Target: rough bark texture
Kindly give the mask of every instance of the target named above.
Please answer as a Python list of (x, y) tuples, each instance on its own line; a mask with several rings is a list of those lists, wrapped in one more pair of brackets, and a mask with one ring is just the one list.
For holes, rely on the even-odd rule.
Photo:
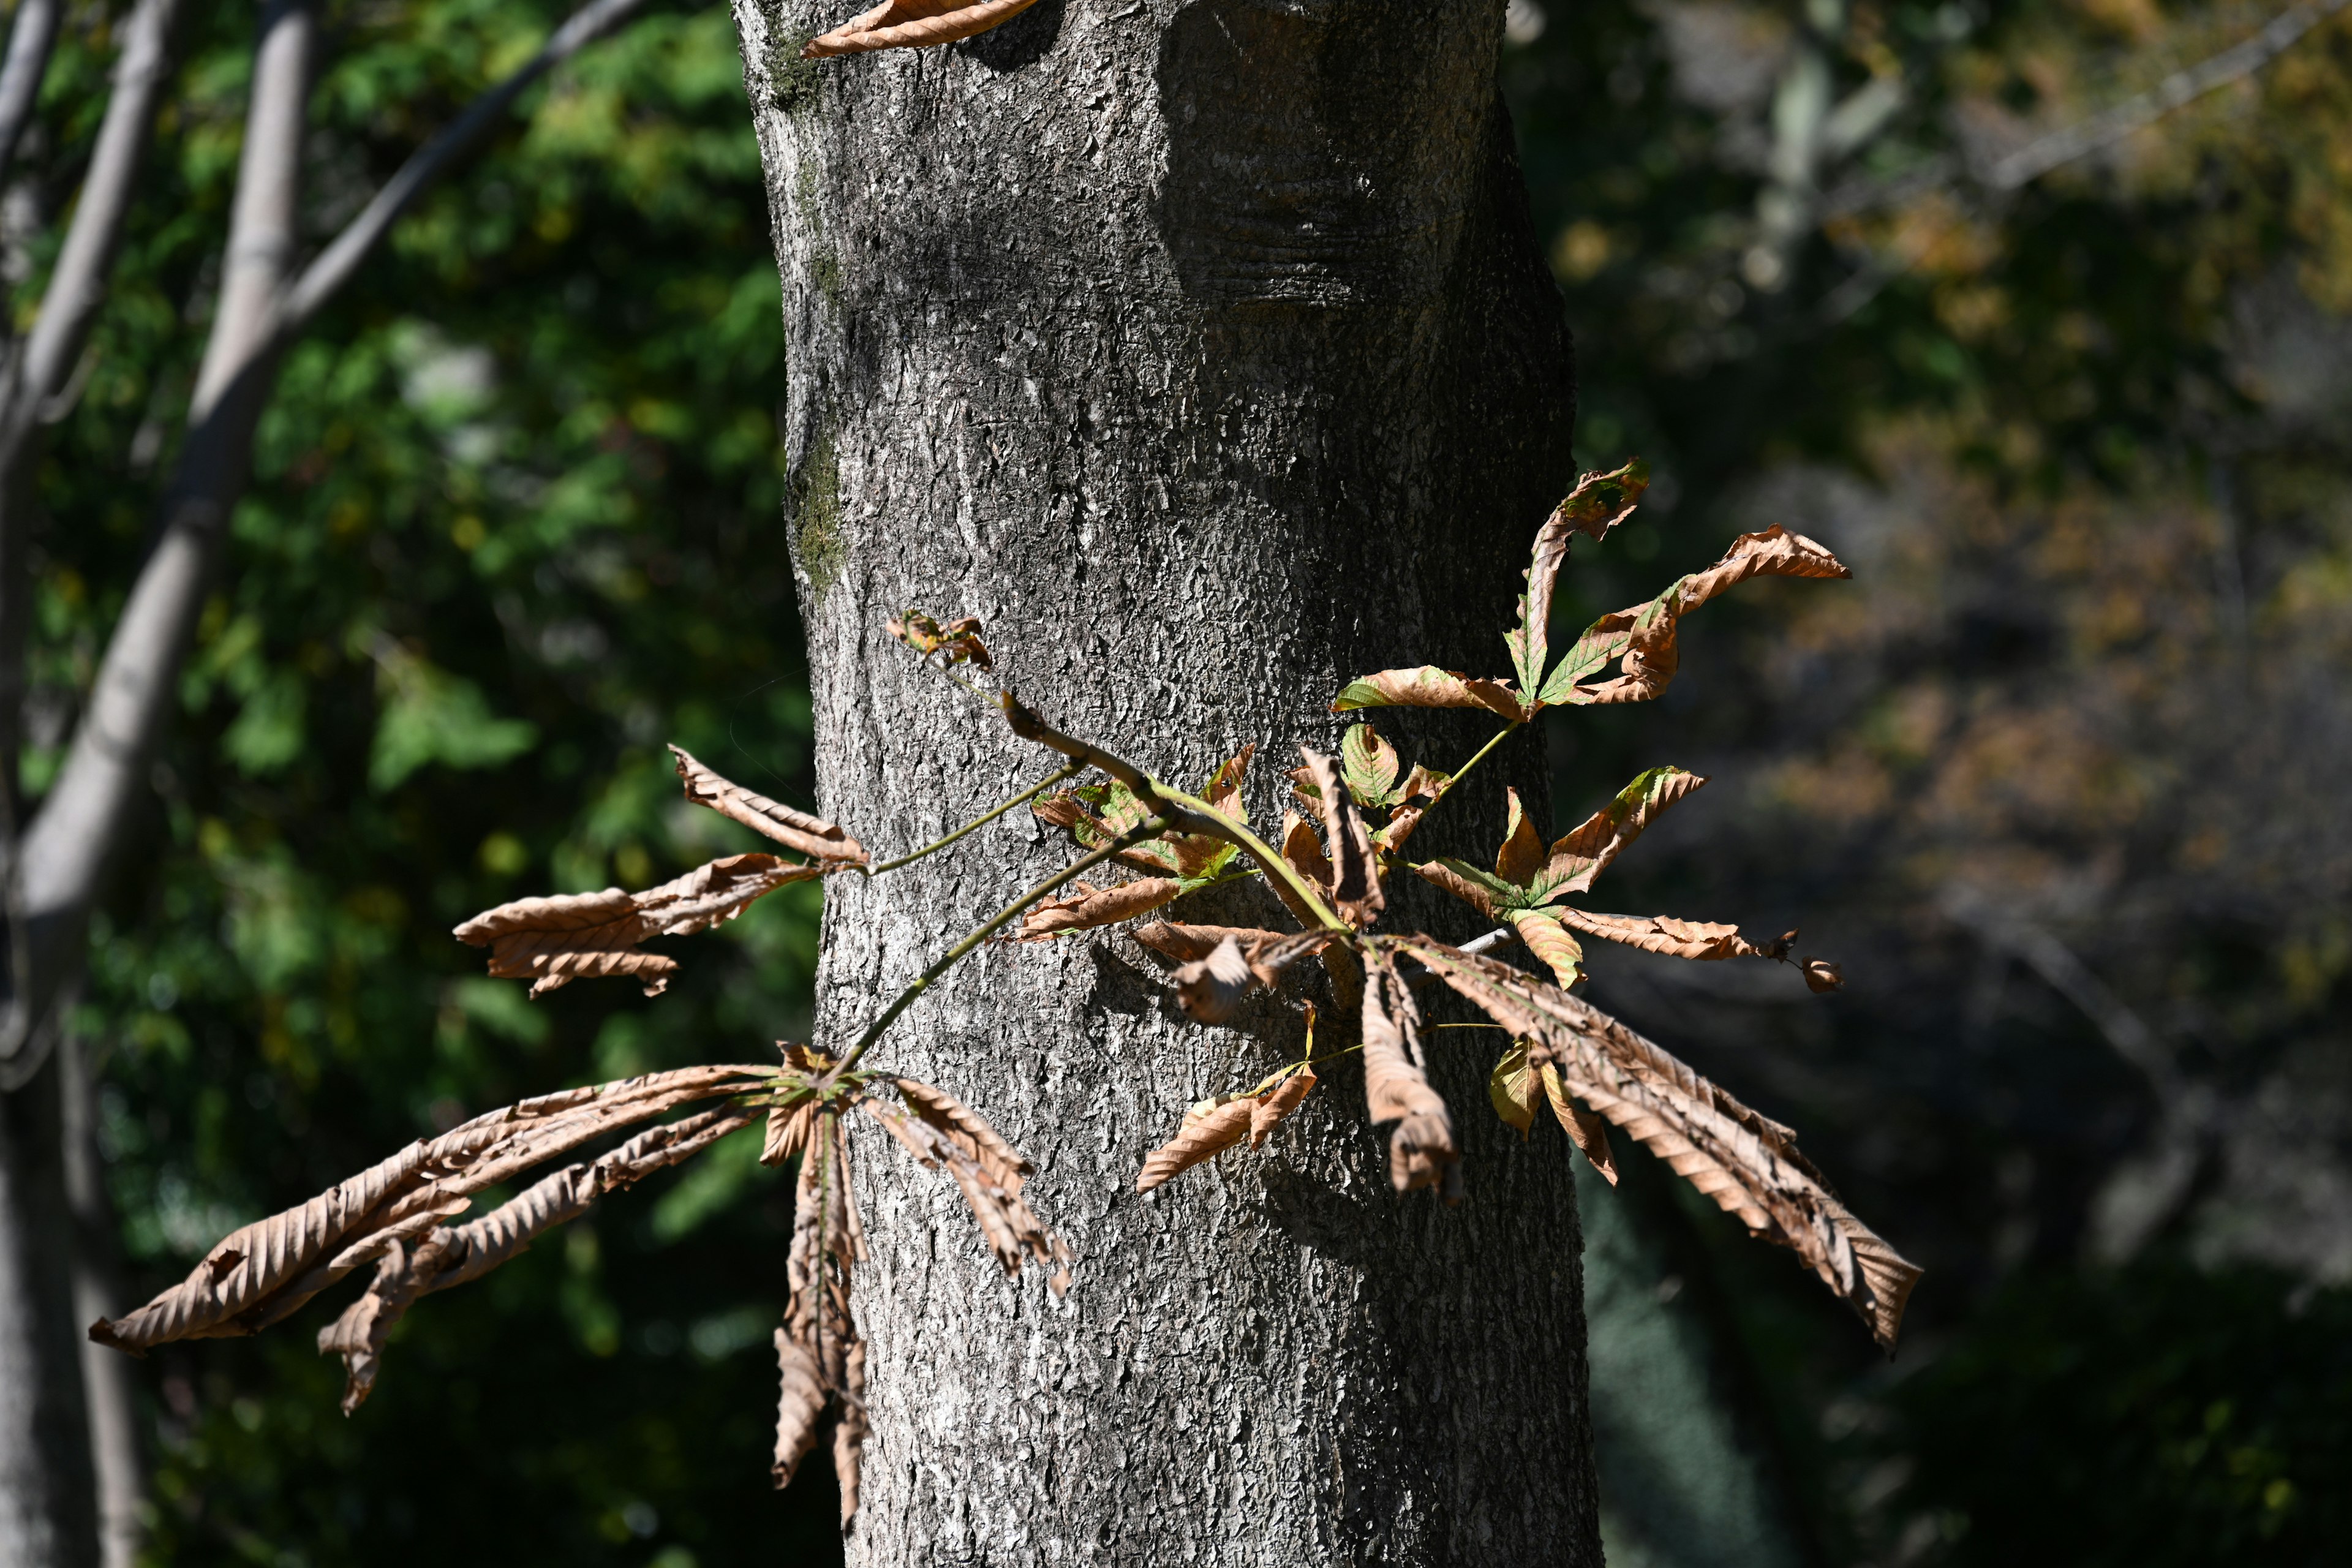
[[(813, 657), (822, 803), (884, 857), (928, 841), (1053, 765), (884, 637), (883, 619), (908, 606), (984, 617), (1007, 680), (1050, 719), (1191, 786), (1245, 740), (1265, 742), (1246, 798), (1267, 828), (1297, 742), (1338, 749), (1328, 697), (1355, 672), (1423, 661), (1496, 670), (1528, 539), (1571, 478), (1572, 373), (1558, 297), (1537, 256), (1494, 79), (1502, 0), (1045, 0), (999, 31), (949, 48), (806, 65), (797, 45), (852, 7), (735, 0), (785, 285), (791, 527)], [(1221, 1030), (1188, 1025), (1131, 939), (1100, 935), (984, 951), (907, 1016), (873, 1059), (937, 1080), (992, 1116), (1041, 1166), (1030, 1194), (1081, 1258), (1066, 1304), (995, 1272), (950, 1188), (857, 1136), (874, 1263), (858, 1277), (873, 1419), (854, 1563), (1598, 1563), (1573, 1179), (1559, 1139), (1520, 1145), (1484, 1106), (1496, 1036), (1459, 1030), (1432, 1037), (1468, 1158), (1466, 1205), (1394, 1197), (1350, 1058), (1273, 1138), (1137, 1197), (1138, 1165), (1195, 1097), (1251, 1083), (1297, 1046), (1296, 1014), (1261, 1000)], [(1019, 816), (905, 874), (830, 888), (817, 1028), (836, 1045), (951, 939), (1069, 853)], [(1531, 747), (1449, 805), (1429, 847), (1492, 852), (1505, 777), (1540, 786)], [(1411, 757), (1455, 767), (1491, 731), (1479, 717), (1444, 713), (1381, 723)], [(1286, 923), (1255, 888), (1177, 907), (1182, 919)], [(1466, 936), (1470, 918), (1402, 889), (1388, 920)]]

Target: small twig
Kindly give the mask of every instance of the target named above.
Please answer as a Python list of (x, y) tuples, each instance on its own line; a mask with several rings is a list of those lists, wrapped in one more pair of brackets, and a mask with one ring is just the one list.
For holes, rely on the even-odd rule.
[(1134, 827), (1029, 889), (987, 921), (976, 928), (913, 981), (869, 1027), (838, 1065), (826, 1076), (829, 1083), (850, 1072), (889, 1026), (941, 975), (1025, 910), (1090, 869), (1135, 845), (1169, 829), (1167, 820), (1156, 816)]
[(947, 847), (1059, 784), (1076, 776), (1086, 769), (1085, 763), (1073, 762), (1028, 790), (1002, 804), (977, 818), (932, 843), (908, 855), (860, 870), (868, 878), (904, 867)]

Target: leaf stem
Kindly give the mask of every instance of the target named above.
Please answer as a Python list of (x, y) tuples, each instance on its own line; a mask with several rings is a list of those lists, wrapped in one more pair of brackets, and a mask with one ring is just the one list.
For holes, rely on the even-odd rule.
[(1449, 778), (1413, 828), (1416, 833), (1427, 823), (1428, 818), (1470, 772), (1505, 740), (1524, 725), (1515, 723), (1507, 724), (1486, 742)]
[(1157, 816), (1084, 856), (1061, 871), (1037, 884), (963, 938), (910, 984), (869, 1027), (827, 1078), (836, 1079), (852, 1070), (889, 1026), (941, 975), (1019, 915), (1087, 871), (1139, 842), (1167, 830), (1169, 823)]
[(1059, 784), (1076, 776), (1084, 771), (1086, 763), (1074, 762), (1044, 780), (1029, 790), (1006, 801), (969, 823), (930, 844), (906, 856), (862, 870), (869, 878), (904, 867), (947, 847)]

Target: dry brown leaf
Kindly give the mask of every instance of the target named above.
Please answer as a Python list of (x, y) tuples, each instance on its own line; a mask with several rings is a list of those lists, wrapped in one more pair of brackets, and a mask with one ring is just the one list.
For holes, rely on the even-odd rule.
[(1205, 1161), (1241, 1140), (1251, 1129), (1255, 1101), (1246, 1097), (1204, 1102), (1189, 1109), (1175, 1137), (1147, 1155), (1135, 1189), (1139, 1193), (1151, 1191), (1181, 1172)]
[(1331, 895), (1339, 914), (1356, 929), (1363, 930), (1376, 921), (1386, 904), (1369, 834), (1348, 792), (1342, 786), (1334, 759), (1302, 746), (1301, 754), (1317, 787), (1326, 838), (1327, 854), (1332, 867)]
[(1607, 1135), (1607, 1121), (1574, 1102), (1568, 1095), (1558, 1068), (1547, 1059), (1539, 1068), (1540, 1079), (1549, 1102), (1561, 1126), (1592, 1167), (1612, 1186), (1618, 1184), (1618, 1173)]
[(1760, 946), (1746, 940), (1737, 925), (1688, 921), (1664, 916), (1641, 917), (1600, 913), (1563, 905), (1550, 911), (1562, 925), (1583, 933), (1663, 954), (1689, 960), (1708, 961), (1750, 956), (1779, 959), (1786, 956), (1787, 937)]
[(1035, 0), (888, 0), (884, 4), (828, 32), (812, 38), (803, 47), (801, 58), (815, 58), (893, 48), (943, 45), (992, 29), (1030, 6)]
[(1100, 889), (1084, 882), (1075, 883), (1066, 897), (1044, 900), (1024, 913), (1018, 940), (1024, 942), (1040, 941), (1069, 931), (1091, 929), (1129, 920), (1168, 903), (1182, 891), (1181, 884), (1172, 878), (1146, 878)]
[(91, 1326), (92, 1340), (134, 1352), (176, 1340), (246, 1335), (275, 1322), (361, 1265), (377, 1261), (395, 1245), (411, 1242), (470, 1205), (470, 1194), (510, 1179), (610, 1131), (651, 1120), (682, 1104), (757, 1090), (773, 1082), (774, 1074), (758, 1068), (706, 1066), (541, 1096), (480, 1116), (432, 1140), (422, 1140), (299, 1206), (236, 1230), (213, 1247), (185, 1279), (132, 1312)]
[(861, 845), (836, 824), (775, 801), (726, 779), (676, 745), (669, 746), (687, 798), (826, 865), (828, 869), (866, 866), (870, 859)]
[(1399, 1193), (1442, 1183), (1441, 1193), (1448, 1203), (1458, 1201), (1458, 1156), (1448, 1109), (1425, 1079), (1418, 1038), (1419, 1015), (1411, 994), (1384, 952), (1376, 949), (1365, 952), (1362, 1002), (1362, 1041), (1369, 1119), (1375, 1124), (1393, 1121), (1399, 1123), (1391, 1140), (1391, 1184)]
[(1256, 928), (1243, 928), (1158, 921), (1139, 928), (1133, 933), (1137, 942), (1181, 964), (1203, 959), (1228, 937), (1236, 941), (1248, 957), (1286, 939), (1286, 934)]
[(1392, 854), (1399, 853), (1423, 816), (1444, 795), (1451, 779), (1417, 763), (1399, 790), (1399, 802), (1392, 809), (1388, 822), (1374, 837), (1374, 842), (1381, 850)]
[(1677, 768), (1661, 768), (1646, 771), (1614, 799), (1550, 847), (1544, 868), (1551, 893), (1582, 892), (1668, 808), (1704, 786), (1707, 779)]
[(1492, 894), (1488, 889), (1472, 881), (1441, 861), (1417, 863), (1412, 868), (1416, 874), (1452, 895), (1467, 902), (1489, 920), (1497, 918)]
[(992, 659), (979, 635), (982, 624), (977, 617), (962, 617), (944, 626), (934, 617), (919, 612), (909, 612), (903, 617), (886, 620), (885, 632), (927, 658), (933, 654), (941, 654), (944, 668), (968, 662), (982, 671), (992, 671)]
[(1256, 749), (1255, 742), (1244, 744), (1236, 755), (1219, 767), (1202, 794), (1202, 799), (1213, 809), (1244, 825), (1248, 819), (1243, 798), (1243, 787), (1247, 769)]
[(1802, 962), (1800, 967), (1809, 989), (1817, 994), (1825, 994), (1840, 990), (1843, 984), (1841, 966), (1833, 962), (1808, 955)]
[[(1308, 1067), (1301, 1066), (1253, 1101), (1249, 1130), (1249, 1143), (1253, 1150), (1261, 1147), (1267, 1135), (1294, 1111), (1318, 1081), (1317, 1076)], [(1311, 1051), (1312, 1020), (1310, 1008), (1308, 1038)]]
[(786, 1265), (791, 1294), (783, 1325), (775, 1334), (782, 1378), (773, 1474), (778, 1489), (788, 1484), (801, 1461), (814, 1449), (825, 1417), (835, 1415), (835, 1465), (845, 1461), (842, 1521), (846, 1524), (855, 1511), (856, 1463), (865, 1428), (863, 1404), (863, 1342), (849, 1304), (853, 1268), (866, 1258), (838, 1107), (828, 1107), (821, 1115), (801, 1163), (795, 1192), (795, 1222)]
[(1527, 713), (1520, 698), (1507, 681), (1473, 678), (1432, 667), (1383, 670), (1351, 681), (1330, 706), (1335, 713), (1378, 706), (1486, 709), (1514, 724), (1525, 721)]
[(1540, 834), (1525, 810), (1515, 788), (1507, 789), (1507, 827), (1506, 838), (1496, 853), (1495, 873), (1507, 881), (1525, 887), (1544, 866), (1545, 849)]
[(1511, 914), (1511, 922), (1530, 952), (1549, 966), (1563, 988), (1574, 986), (1582, 977), (1580, 945), (1550, 911), (1521, 910)]
[(1328, 894), (1333, 883), (1333, 868), (1316, 829), (1297, 813), (1286, 811), (1284, 821), (1284, 835), (1280, 849), (1285, 859), (1302, 879), (1319, 891)]
[(1818, 579), (1850, 578), (1851, 573), (1824, 546), (1775, 524), (1765, 531), (1740, 536), (1714, 567), (1687, 576), (1652, 601), (1601, 618), (1585, 632), (1562, 668), (1590, 668), (1595, 659), (1621, 658), (1620, 677), (1593, 686), (1579, 685), (1558, 699), (1571, 704), (1606, 704), (1652, 700), (1669, 683), (1678, 668), (1678, 618), (1740, 583), (1763, 575)]
[(1181, 966), (1173, 975), (1180, 1008), (1197, 1023), (1222, 1024), (1229, 1019), (1258, 980), (1236, 940), (1229, 936), (1217, 944), (1206, 957)]
[(363, 1402), (377, 1380), (384, 1342), (394, 1323), (423, 1296), (471, 1281), (521, 1253), (540, 1234), (585, 1214), (599, 1195), (625, 1187), (659, 1169), (678, 1163), (759, 1119), (756, 1111), (724, 1109), (706, 1111), (649, 1130), (593, 1162), (576, 1163), (547, 1176), (490, 1214), (459, 1227), (436, 1226), (415, 1242), (391, 1241), (367, 1291), (317, 1336), (319, 1351), (342, 1356), (348, 1378), (341, 1408), (348, 1416)]
[(716, 859), (671, 882), (634, 894), (612, 888), (597, 893), (525, 899), (494, 908), (457, 926), (453, 934), (469, 945), (491, 947), (488, 973), (497, 978), (531, 978), (533, 998), (583, 977), (625, 974), (639, 978), (648, 997), (661, 994), (677, 963), (668, 956), (639, 951), (635, 944), (655, 936), (691, 934), (734, 918), (754, 900), (779, 887), (824, 875), (822, 865), (797, 865), (765, 853), (750, 853)]
[(1797, 1151), (1792, 1131), (1752, 1110), (1653, 1043), (1563, 990), (1492, 960), (1462, 952), (1425, 937), (1369, 939), (1376, 954), (1409, 953), (1506, 1029), (1542, 1048), (1567, 1094), (1628, 1132), (1758, 1236), (1795, 1250), (1833, 1292), (1856, 1309), (1882, 1346), (1892, 1350), (1906, 1299), (1920, 1272), (1843, 1205), (1810, 1162)]
[(764, 1165), (781, 1165), (798, 1156), (805, 1150), (818, 1110), (818, 1101), (810, 1099), (797, 1106), (774, 1105), (768, 1112), (764, 1142), (760, 1163)]
[(1020, 1195), (1031, 1165), (986, 1121), (959, 1100), (934, 1086), (904, 1078), (890, 1080), (904, 1103), (904, 1110), (868, 1097), (857, 1102), (921, 1163), (931, 1168), (944, 1168), (958, 1184), (989, 1246), (1009, 1276), (1016, 1276), (1028, 1258), (1053, 1270), (1047, 1281), (1058, 1296), (1068, 1287), (1068, 1247), (1046, 1230)]

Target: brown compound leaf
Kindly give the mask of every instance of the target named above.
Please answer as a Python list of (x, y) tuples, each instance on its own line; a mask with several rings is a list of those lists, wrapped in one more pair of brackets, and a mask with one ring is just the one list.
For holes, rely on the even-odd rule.
[(1460, 1201), (1459, 1155), (1446, 1104), (1426, 1080), (1418, 1038), (1419, 1015), (1411, 993), (1382, 950), (1365, 952), (1362, 1004), (1362, 1041), (1369, 1119), (1374, 1123), (1399, 1122), (1391, 1141), (1391, 1184), (1399, 1193), (1438, 1184), (1448, 1204)]
[(1301, 746), (1301, 755), (1318, 790), (1328, 856), (1334, 871), (1329, 886), (1338, 914), (1360, 931), (1376, 921), (1386, 903), (1370, 837), (1350, 796), (1342, 785), (1333, 758)]
[(734, 821), (823, 863), (828, 870), (866, 866), (870, 858), (862, 846), (838, 825), (773, 800), (726, 779), (674, 743), (669, 747), (688, 800), (708, 807)]
[(1188, 1110), (1174, 1138), (1148, 1154), (1136, 1184), (1137, 1193), (1150, 1192), (1181, 1172), (1208, 1160), (1250, 1133), (1255, 1103), (1253, 1099), (1244, 1097), (1203, 1101)]
[(1378, 706), (1402, 706), (1430, 708), (1480, 708), (1495, 713), (1514, 724), (1524, 722), (1528, 714), (1509, 682), (1474, 678), (1430, 666), (1380, 671), (1353, 680), (1333, 700), (1331, 711), (1343, 712)]
[(1034, 4), (1035, 0), (890, 0), (834, 29), (812, 38), (803, 47), (801, 58), (815, 58), (901, 47), (919, 47), (946, 44), (992, 29)]
[[(472, 1194), (509, 1181), (610, 1131), (652, 1120), (680, 1105), (758, 1090), (774, 1082), (772, 1071), (745, 1067), (705, 1066), (540, 1096), (480, 1116), (431, 1140), (423, 1140), (294, 1208), (240, 1228), (213, 1247), (186, 1279), (121, 1318), (92, 1324), (90, 1339), (135, 1353), (172, 1341), (248, 1335), (283, 1318), (361, 1265), (379, 1261), (394, 1245), (408, 1245), (469, 1206)], [(679, 1123), (653, 1132), (673, 1137)]]
[(1567, 1094), (1629, 1133), (1758, 1237), (1794, 1250), (1827, 1286), (1863, 1317), (1882, 1347), (1892, 1350), (1907, 1298), (1920, 1273), (1847, 1209), (1797, 1147), (1792, 1131), (1756, 1112), (1626, 1026), (1554, 985), (1482, 956), (1467, 954), (1423, 936), (1366, 939), (1373, 953), (1412, 955), (1499, 1025), (1543, 1050)]
[(488, 910), (456, 927), (453, 934), (469, 945), (491, 947), (488, 973), (497, 978), (531, 978), (530, 996), (540, 996), (577, 978), (625, 974), (639, 978), (647, 996), (661, 994), (677, 963), (666, 955), (640, 951), (636, 944), (652, 937), (690, 934), (735, 918), (752, 902), (776, 888), (824, 875), (824, 866), (796, 864), (757, 852), (721, 858), (666, 884), (634, 894), (612, 888), (597, 893), (523, 899)]
[(1170, 902), (1183, 891), (1182, 884), (1173, 878), (1144, 878), (1100, 889), (1084, 882), (1075, 883), (1067, 896), (1041, 901), (1024, 914), (1018, 942), (1040, 941), (1071, 931), (1091, 929), (1129, 920)]
[(493, 1212), (459, 1227), (437, 1226), (415, 1242), (391, 1241), (368, 1289), (316, 1338), (320, 1352), (341, 1355), (348, 1377), (341, 1409), (349, 1416), (371, 1393), (379, 1373), (383, 1345), (392, 1327), (419, 1298), (476, 1279), (525, 1250), (537, 1237), (585, 1213), (600, 1195), (629, 1185), (656, 1171), (682, 1162), (759, 1119), (757, 1111), (724, 1109), (706, 1111), (647, 1131), (593, 1162), (572, 1164), (542, 1179)]

